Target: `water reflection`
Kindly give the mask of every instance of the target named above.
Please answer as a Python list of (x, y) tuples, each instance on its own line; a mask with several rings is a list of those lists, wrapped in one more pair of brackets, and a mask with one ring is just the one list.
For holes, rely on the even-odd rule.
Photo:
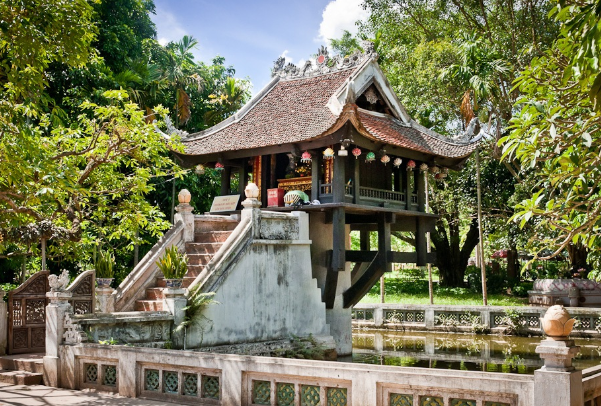
[[(535, 351), (536, 346), (540, 343), (541, 337), (518, 337), (487, 335), (440, 333), (355, 330), (353, 334), (353, 348), (352, 361), (357, 363), (466, 370), (507, 373), (532, 374), (544, 364)], [(574, 361), (575, 368), (582, 369), (601, 364), (601, 339), (575, 339), (576, 345), (581, 346), (581, 351)]]

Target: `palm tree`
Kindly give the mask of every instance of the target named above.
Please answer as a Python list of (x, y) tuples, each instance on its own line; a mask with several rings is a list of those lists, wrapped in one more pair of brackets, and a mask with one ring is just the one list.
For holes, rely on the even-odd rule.
[(218, 95), (212, 94), (209, 97), (213, 109), (205, 113), (204, 117), (206, 125), (211, 126), (216, 124), (227, 118), (234, 112), (238, 110), (246, 100), (248, 89), (245, 81), (239, 80), (232, 77), (228, 77), (223, 88), (222, 94)]
[(149, 64), (148, 70), (153, 87), (155, 92), (161, 89), (166, 88), (175, 92), (175, 118), (174, 122), (176, 127), (184, 126), (190, 118), (191, 113), (190, 109), (191, 103), (190, 98), (186, 91), (187, 86), (195, 86), (200, 92), (204, 82), (198, 73), (194, 72), (196, 66), (191, 50), (198, 45), (198, 41), (191, 36), (186, 35), (180, 41), (168, 44), (165, 56), (161, 62), (157, 64)]

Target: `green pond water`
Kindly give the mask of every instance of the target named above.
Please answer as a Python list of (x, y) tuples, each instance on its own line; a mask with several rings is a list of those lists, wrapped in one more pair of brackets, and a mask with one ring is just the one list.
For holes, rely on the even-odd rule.
[[(417, 367), (466, 370), (505, 373), (532, 374), (543, 365), (541, 358), (534, 352), (542, 337), (522, 337), (448, 333), (353, 330), (353, 355), (339, 360), (371, 364)], [(575, 344), (581, 347), (579, 355), (574, 359), (574, 364), (577, 369), (584, 369), (601, 364), (601, 339), (575, 338)]]

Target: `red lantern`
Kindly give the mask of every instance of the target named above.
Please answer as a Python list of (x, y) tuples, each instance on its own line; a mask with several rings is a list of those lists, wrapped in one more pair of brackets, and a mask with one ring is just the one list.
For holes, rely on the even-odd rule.
[(358, 158), (361, 154), (362, 153), (361, 149), (360, 149), (356, 147), (352, 151), (352, 155), (356, 157), (357, 160)]
[(219, 171), (220, 171), (224, 169), (224, 165), (222, 163), (218, 162), (215, 165), (215, 169)]
[(301, 162), (305, 163), (309, 163), (312, 161), (312, 157), (310, 153), (308, 151), (304, 151), (301, 157)]
[(414, 160), (409, 160), (407, 163), (407, 169), (408, 171), (412, 171), (416, 166), (416, 164)]

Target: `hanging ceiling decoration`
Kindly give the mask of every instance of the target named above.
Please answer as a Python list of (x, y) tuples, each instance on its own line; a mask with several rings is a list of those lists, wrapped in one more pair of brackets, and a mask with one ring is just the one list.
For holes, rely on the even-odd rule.
[(323, 151), (324, 160), (325, 159), (333, 159), (334, 157), (334, 150), (331, 148), (327, 148), (327, 149)]
[(407, 169), (408, 171), (412, 171), (416, 166), (416, 165), (415, 161), (411, 160), (410, 159), (407, 163)]
[(359, 156), (360, 156), (362, 152), (360, 148), (356, 147), (352, 150), (352, 154), (357, 160)]
[(219, 171), (220, 171), (224, 169), (224, 165), (222, 163), (218, 162), (215, 165), (215, 169)]
[(402, 162), (403, 162), (402, 159), (397, 157), (398, 158), (395, 158), (393, 162), (393, 166), (397, 168), (401, 166)]
[(441, 172), (439, 167), (437, 166), (433, 166), (430, 168), (430, 172), (435, 175), (440, 173)]
[(206, 169), (204, 165), (200, 164), (195, 167), (195, 173), (199, 175), (201, 175), (205, 174)]
[(312, 155), (307, 151), (306, 151), (302, 153), (301, 158), (301, 162), (305, 163), (309, 163), (312, 162)]
[(366, 162), (369, 163), (373, 162), (374, 161), (376, 157), (374, 152), (371, 151), (367, 153), (366, 158)]
[(426, 163), (422, 163), (420, 166), (420, 171), (423, 172), (424, 172), (428, 171), (428, 165)]
[(385, 154), (381, 157), (381, 161), (385, 166), (389, 161), (390, 163), (391, 158), (386, 154)]

